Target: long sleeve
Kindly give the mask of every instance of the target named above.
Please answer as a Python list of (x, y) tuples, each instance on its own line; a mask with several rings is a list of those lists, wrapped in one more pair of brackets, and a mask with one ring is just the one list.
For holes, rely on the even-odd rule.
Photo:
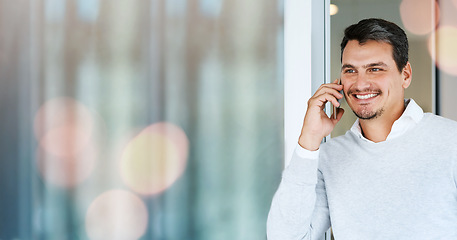
[(273, 199), (267, 222), (267, 235), (269, 240), (300, 240), (305, 239), (314, 240), (321, 239), (330, 226), (329, 213), (324, 181), (322, 174), (318, 169), (318, 159), (307, 159), (300, 157), (295, 151), (289, 165), (284, 171), (281, 183)]

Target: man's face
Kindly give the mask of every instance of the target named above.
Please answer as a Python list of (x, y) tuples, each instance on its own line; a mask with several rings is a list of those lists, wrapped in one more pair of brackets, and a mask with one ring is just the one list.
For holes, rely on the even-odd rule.
[(392, 46), (388, 43), (369, 40), (362, 45), (356, 40), (351, 40), (347, 44), (343, 52), (342, 60), (341, 81), (344, 86), (345, 97), (348, 104), (359, 119), (375, 119), (390, 114), (395, 114), (403, 111), (404, 105), (404, 89), (409, 86), (411, 79), (411, 69), (409, 63), (400, 73), (393, 58)]

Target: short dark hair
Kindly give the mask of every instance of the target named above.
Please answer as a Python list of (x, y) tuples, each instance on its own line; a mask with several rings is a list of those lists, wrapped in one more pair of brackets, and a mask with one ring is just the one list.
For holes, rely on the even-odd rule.
[(409, 50), (408, 40), (405, 32), (397, 25), (391, 22), (381, 19), (372, 18), (363, 20), (346, 28), (344, 32), (344, 37), (341, 43), (341, 59), (342, 61), (343, 52), (349, 40), (357, 40), (360, 44), (364, 44), (367, 40), (372, 40), (389, 43), (393, 49), (393, 58), (396, 63), (398, 70), (401, 72), (408, 62), (408, 48)]

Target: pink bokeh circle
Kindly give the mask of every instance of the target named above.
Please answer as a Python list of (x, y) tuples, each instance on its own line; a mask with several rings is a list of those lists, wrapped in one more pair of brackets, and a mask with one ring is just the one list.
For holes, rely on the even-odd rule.
[(86, 232), (91, 240), (116, 240), (139, 239), (146, 231), (148, 223), (148, 214), (146, 205), (139, 197), (132, 193), (124, 190), (110, 190), (97, 197), (90, 205), (86, 213), (85, 224)]

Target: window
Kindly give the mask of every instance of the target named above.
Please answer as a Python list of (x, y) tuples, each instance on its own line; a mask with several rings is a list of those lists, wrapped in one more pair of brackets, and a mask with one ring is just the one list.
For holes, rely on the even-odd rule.
[(283, 130), (283, 2), (258, 0), (246, 2), (193, 0), (153, 1), (44, 0), (38, 1), (27, 0), (11, 1), (1, 0), (0, 46), (3, 51), (0, 64), (2, 71), (0, 85), (2, 134), (0, 180), (0, 239), (264, 239), (266, 217), (283, 168), (284, 137)]

